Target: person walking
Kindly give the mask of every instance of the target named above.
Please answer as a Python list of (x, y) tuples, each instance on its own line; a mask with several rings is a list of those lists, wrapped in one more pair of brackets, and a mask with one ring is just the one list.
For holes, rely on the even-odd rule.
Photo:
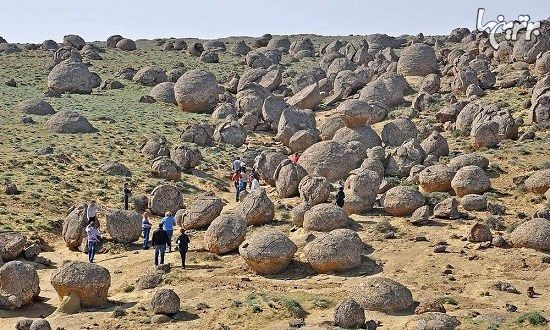
[[(154, 262), (155, 266), (162, 265), (164, 264), (164, 259), (167, 243), (168, 245), (169, 239), (168, 235), (165, 230), (164, 232), (163, 225), (162, 221), (159, 225), (158, 229), (153, 232), (152, 239), (152, 244), (155, 250), (154, 258)], [(160, 257), (160, 262), (158, 261)]]
[(344, 190), (343, 186), (340, 186), (336, 196), (336, 204), (340, 207), (342, 208), (344, 205), (345, 201), (345, 197)]
[(237, 158), (233, 161), (232, 166), (233, 172), (240, 172), (241, 168), (242, 161), (241, 163), (240, 157), (235, 157)]
[(180, 234), (176, 241), (177, 242), (179, 251), (182, 262), (182, 268), (185, 269), (185, 264), (186, 254), (188, 250), (188, 246), (190, 242), (189, 236), (185, 233), (185, 229), (181, 228)]
[(90, 263), (93, 263), (97, 249), (97, 246), (100, 241), (101, 235), (99, 231), (95, 226), (95, 220), (90, 220), (85, 230), (87, 234), (88, 252), (88, 259)]
[(152, 225), (149, 219), (149, 214), (148, 212), (144, 212), (142, 218), (142, 231), (144, 240), (143, 243), (143, 248), (144, 250), (149, 249), (149, 240), (150, 232)]
[(125, 181), (123, 190), (124, 200), (124, 209), (127, 210), (129, 209), (129, 200), (132, 194), (131, 190), (129, 187), (129, 183)]
[(239, 201), (240, 189), (239, 185), (241, 180), (241, 175), (240, 171), (235, 171), (232, 176), (232, 180), (234, 184), (236, 192), (236, 202), (238, 202)]
[(168, 248), (168, 252), (171, 252), (171, 243), (173, 235), (173, 231), (176, 224), (176, 223), (175, 219), (170, 211), (165, 212), (165, 217), (160, 221), (163, 226), (164, 231), (166, 232), (168, 236), (168, 240), (167, 244)]
[(246, 170), (246, 167), (241, 167), (241, 185), (240, 183), (241, 188), (240, 191), (246, 191), (247, 186), (249, 177)]

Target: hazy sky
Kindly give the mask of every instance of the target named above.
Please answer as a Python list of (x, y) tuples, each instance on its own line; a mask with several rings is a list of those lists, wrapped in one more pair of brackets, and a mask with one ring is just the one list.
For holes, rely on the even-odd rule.
[(118, 34), (131, 38), (182, 37), (214, 38), (232, 36), (258, 36), (265, 33), (286, 34), (311, 33), (329, 35), (367, 34), (379, 32), (393, 35), (422, 33), (427, 34), (447, 34), (455, 27), (475, 27), (477, 10), (480, 6), (486, 8), (485, 21), (494, 20), (500, 13), (511, 21), (521, 14), (529, 14), (534, 21), (550, 16), (550, 0), (511, 1), (459, 1), (398, 0), (378, 1), (356, 0), (209, 0), (158, 0), (154, 1), (136, 0), (3, 0), (0, 6), (0, 35), (10, 42), (40, 42), (46, 39), (61, 40), (63, 35), (71, 33), (82, 35), (86, 41), (105, 40), (109, 35)]

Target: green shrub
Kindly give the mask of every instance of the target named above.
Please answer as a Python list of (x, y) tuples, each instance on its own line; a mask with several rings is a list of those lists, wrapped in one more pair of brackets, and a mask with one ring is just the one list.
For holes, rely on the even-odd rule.
[(525, 323), (526, 321), (531, 325), (544, 325), (548, 324), (548, 321), (540, 312), (536, 311), (530, 311), (522, 314), (517, 318), (516, 323), (521, 324)]

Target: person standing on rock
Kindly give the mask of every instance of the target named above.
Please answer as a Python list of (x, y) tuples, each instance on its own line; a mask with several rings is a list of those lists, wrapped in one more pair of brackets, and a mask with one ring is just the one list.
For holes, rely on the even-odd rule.
[(97, 223), (97, 213), (99, 209), (99, 207), (93, 199), (87, 207), (86, 214), (88, 222), (92, 221), (95, 223)]
[(298, 153), (294, 153), (290, 158), (291, 162), (294, 164), (298, 164), (299, 159), (299, 155)]
[(95, 256), (97, 248), (97, 246), (100, 241), (100, 239), (101, 235), (99, 231), (95, 226), (95, 222), (94, 220), (90, 220), (86, 228), (88, 248), (88, 258), (90, 263), (93, 263)]
[(132, 193), (130, 188), (128, 182), (126, 182), (125, 181), (123, 190), (124, 198), (124, 209), (127, 210), (129, 209), (129, 198), (131, 197)]
[(145, 250), (149, 248), (149, 240), (150, 232), (152, 225), (149, 219), (149, 213), (144, 211), (142, 219), (142, 229), (144, 241), (143, 242), (143, 249)]
[(189, 236), (185, 233), (185, 229), (182, 228), (179, 236), (176, 241), (178, 245), (178, 247), (182, 262), (182, 268), (185, 269), (185, 264), (186, 254), (188, 250), (188, 246), (190, 242)]
[(238, 157), (233, 161), (232, 166), (233, 172), (240, 172), (241, 168), (242, 161), (241, 163), (240, 157)]
[(343, 186), (340, 186), (337, 193), (336, 200), (336, 204), (340, 207), (342, 208), (344, 206), (345, 200), (344, 202), (345, 198), (344, 190)]
[(159, 266), (159, 256), (160, 258), (160, 265), (164, 264), (164, 258), (166, 250), (166, 247), (169, 242), (169, 238), (167, 232), (163, 229), (163, 225), (162, 221), (159, 225), (158, 229), (153, 232), (152, 239), (152, 244), (155, 250), (154, 262), (155, 266)]
[(173, 235), (174, 225), (175, 227), (176, 223), (175, 219), (170, 211), (165, 212), (165, 217), (160, 221), (163, 226), (164, 231), (166, 232), (168, 236), (168, 240), (167, 244), (168, 248), (168, 252), (171, 252), (171, 243)]
[(232, 180), (234, 184), (236, 191), (236, 202), (240, 201), (239, 200), (240, 190), (239, 186), (241, 178), (241, 176), (240, 169), (239, 171), (235, 171), (232, 176)]

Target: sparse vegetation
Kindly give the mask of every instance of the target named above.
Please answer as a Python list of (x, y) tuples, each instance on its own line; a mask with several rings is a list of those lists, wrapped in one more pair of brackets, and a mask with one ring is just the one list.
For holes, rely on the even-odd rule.
[(523, 313), (517, 318), (516, 322), (520, 324), (528, 323), (531, 325), (547, 325), (548, 321), (540, 312), (536, 311), (530, 311), (528, 312)]

